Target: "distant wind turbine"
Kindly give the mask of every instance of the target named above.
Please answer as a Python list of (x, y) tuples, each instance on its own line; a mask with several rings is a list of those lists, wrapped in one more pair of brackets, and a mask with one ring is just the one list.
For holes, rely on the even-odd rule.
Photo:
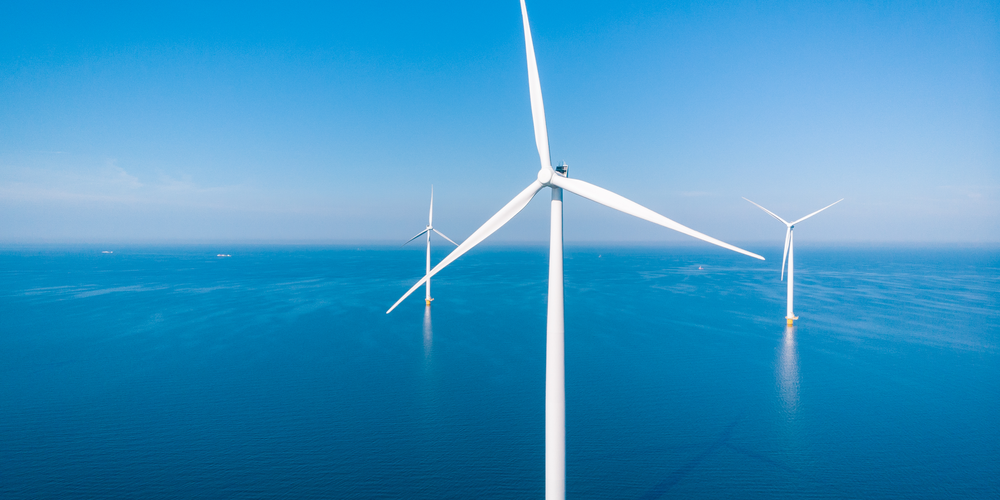
[(827, 206), (793, 222), (788, 222), (762, 206), (744, 197), (744, 199), (761, 209), (787, 226), (782, 265), (782, 274), (781, 278), (783, 281), (786, 260), (787, 258), (788, 274), (789, 278), (787, 282), (787, 309), (786, 314), (787, 326), (792, 326), (794, 321), (799, 318), (793, 314), (793, 276), (794, 272), (793, 265), (794, 261), (793, 252), (793, 231), (795, 224), (803, 221), (835, 205), (843, 200), (843, 198)]
[(563, 236), (563, 189), (617, 210), (731, 250), (763, 260), (761, 256), (751, 253), (688, 228), (617, 194), (580, 180), (568, 178), (568, 165), (552, 167), (539, 78), (525, 3), (521, 0), (521, 9), (526, 51), (530, 98), (536, 143), (541, 165), (535, 180), (431, 270), (396, 302), (386, 313), (391, 311), (431, 277), (492, 234), (519, 213), (540, 190), (547, 187), (551, 189), (550, 243), (546, 343), (546, 449), (546, 499), (561, 499), (565, 497), (565, 399), (564, 368)]
[[(433, 227), (433, 185), (431, 188), (431, 198), (428, 224), (425, 229), (403, 244), (404, 246), (422, 235), (426, 234), (426, 274), (424, 275), (429, 275), (431, 269), (430, 265), (431, 259), (431, 247), (430, 238), (431, 232), (436, 233), (458, 247), (458, 244)], [(430, 306), (433, 299), (430, 290), (430, 280), (428, 276), (426, 283), (426, 291), (425, 302), (426, 306)]]

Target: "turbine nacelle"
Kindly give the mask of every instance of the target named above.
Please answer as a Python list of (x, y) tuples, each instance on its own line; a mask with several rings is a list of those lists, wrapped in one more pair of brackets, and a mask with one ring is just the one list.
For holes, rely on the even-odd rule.
[(568, 165), (564, 160), (561, 164), (554, 167), (554, 170), (558, 173), (564, 177), (568, 177), (569, 166)]

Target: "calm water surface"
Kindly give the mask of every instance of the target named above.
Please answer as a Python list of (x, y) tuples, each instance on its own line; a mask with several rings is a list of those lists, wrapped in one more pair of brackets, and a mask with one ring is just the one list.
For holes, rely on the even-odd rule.
[[(425, 309), (419, 293), (388, 316), (383, 313), (423, 272), (423, 251), (388, 248), (199, 247), (123, 248), (17, 247), (0, 250), (0, 498), (540, 498), (543, 492), (546, 248), (496, 247), (471, 252), (434, 280), (434, 307)], [(802, 245), (796, 252), (796, 328), (784, 327), (784, 283), (779, 281), (780, 249), (753, 249), (769, 257), (765, 263), (701, 246), (656, 248), (568, 247), (566, 264), (567, 492), (574, 498), (999, 498), (1000, 482), (1000, 251), (994, 248), (821, 248)]]

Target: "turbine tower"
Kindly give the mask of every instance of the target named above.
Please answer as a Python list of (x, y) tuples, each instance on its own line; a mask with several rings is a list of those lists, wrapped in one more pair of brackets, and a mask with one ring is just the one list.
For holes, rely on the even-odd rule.
[[(428, 224), (425, 229), (403, 244), (404, 246), (422, 235), (426, 234), (426, 268), (425, 275), (429, 274), (431, 269), (430, 265), (431, 259), (431, 245), (430, 241), (431, 232), (436, 233), (448, 241), (457, 246), (458, 244), (433, 227), (433, 186), (431, 186), (431, 195), (429, 217)], [(430, 306), (433, 299), (430, 290), (430, 280), (428, 276), (426, 283), (426, 289), (425, 302), (426, 306)]]
[(793, 240), (793, 231), (795, 224), (803, 221), (829, 208), (843, 200), (843, 198), (827, 206), (800, 219), (790, 223), (758, 204), (744, 197), (744, 199), (761, 209), (787, 226), (782, 265), (782, 279), (783, 281), (786, 259), (788, 268), (787, 297), (786, 322), (787, 326), (793, 326), (793, 322), (799, 318), (793, 314), (793, 285), (794, 263)]
[(563, 190), (567, 191), (617, 210), (728, 249), (763, 260), (761, 256), (746, 251), (686, 227), (619, 195), (581, 180), (569, 178), (567, 165), (552, 167), (539, 78), (525, 3), (521, 0), (522, 21), (525, 40), (530, 98), (536, 145), (540, 160), (540, 169), (535, 180), (494, 215), (430, 271), (397, 301), (387, 312), (389, 313), (426, 281), (496, 231), (523, 209), (542, 188), (551, 188), (550, 243), (546, 337), (545, 468), (546, 499), (552, 500), (565, 498), (565, 421), (563, 259)]

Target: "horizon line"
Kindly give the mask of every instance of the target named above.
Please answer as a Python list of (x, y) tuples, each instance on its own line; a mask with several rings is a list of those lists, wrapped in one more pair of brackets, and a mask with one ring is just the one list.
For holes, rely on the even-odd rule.
[[(371, 247), (375, 246), (398, 247), (402, 250), (409, 249), (394, 239), (368, 239), (346, 240), (311, 239), (138, 239), (131, 240), (60, 239), (26, 239), (22, 240), (0, 240), (0, 248), (11, 246), (209, 246), (325, 246), (337, 247), (358, 246)], [(1000, 240), (814, 240), (796, 243), (805, 246), (949, 246), (959, 245), (990, 246), (1000, 245)], [(705, 244), (699, 241), (649, 240), (568, 240), (563, 244), (575, 246), (597, 246), (620, 247), (630, 246), (697, 247)], [(502, 240), (489, 242), (484, 241), (481, 245), (494, 246), (548, 246), (548, 240)], [(733, 240), (733, 244), (775, 245), (775, 239)]]

